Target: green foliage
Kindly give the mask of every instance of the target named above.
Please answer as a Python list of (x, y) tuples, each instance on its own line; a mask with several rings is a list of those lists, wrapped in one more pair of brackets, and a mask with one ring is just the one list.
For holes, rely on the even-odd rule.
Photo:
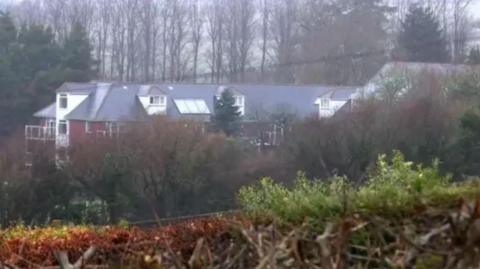
[(62, 67), (69, 70), (75, 70), (78, 72), (82, 72), (85, 74), (77, 78), (78, 81), (89, 81), (93, 73), (92, 68), (94, 63), (91, 54), (92, 48), (89, 41), (87, 33), (84, 27), (80, 23), (75, 23), (72, 28), (70, 34), (65, 41), (63, 48), (62, 63)]
[(34, 112), (52, 102), (52, 94), (64, 81), (88, 81), (93, 78), (91, 48), (86, 32), (81, 25), (76, 24), (63, 45), (58, 43), (51, 28), (40, 25), (26, 25), (16, 28), (9, 13), (0, 12), (0, 115), (8, 115), (0, 117), (0, 136), (9, 134), (18, 126), (23, 125)]
[(17, 32), (15, 26), (11, 17), (9, 13), (7, 13), (0, 11), (0, 55), (4, 55), (9, 52), (10, 47), (15, 40), (16, 38)]
[(272, 179), (268, 178), (261, 179), (259, 185), (243, 187), (239, 192), (238, 197), (244, 207), (247, 211), (259, 216), (265, 214), (268, 216), (277, 216), (284, 220), (288, 221), (301, 222), (307, 217), (332, 217), (339, 214), (342, 209), (342, 201), (345, 200), (343, 196), (348, 186), (344, 178), (334, 178), (327, 182), (317, 180), (313, 181), (308, 180), (303, 173), (299, 173), (295, 181), (294, 186), (290, 189), (280, 184), (275, 183)]
[(468, 56), (467, 63), (469, 64), (476, 65), (480, 64), (480, 47), (478, 46), (474, 46), (476, 47), (471, 48)]
[(461, 129), (460, 136), (456, 145), (461, 153), (460, 168), (460, 172), (469, 175), (478, 175), (480, 172), (480, 164), (478, 163), (478, 159), (480, 156), (480, 116), (476, 111), (471, 110), (466, 112), (460, 119), (460, 125)]
[(369, 212), (374, 212), (380, 214), (401, 213), (409, 211), (417, 205), (428, 203), (428, 193), (435, 188), (440, 187), (447, 187), (448, 179), (440, 175), (438, 171), (438, 161), (434, 161), (433, 166), (424, 168), (420, 165), (415, 166), (412, 162), (405, 161), (403, 155), (399, 152), (395, 152), (391, 163), (387, 162), (385, 155), (379, 156), (376, 167), (371, 173), (367, 183), (359, 188), (355, 196), (357, 209)]
[(316, 180), (308, 180), (303, 174), (299, 174), (293, 186), (288, 188), (267, 178), (262, 179), (258, 185), (245, 187), (240, 190), (238, 197), (243, 208), (255, 216), (277, 217), (284, 221), (291, 222), (300, 222), (312, 218), (325, 220), (347, 214), (360, 213), (367, 214), (371, 213), (389, 217), (399, 216), (412, 213), (420, 208), (428, 206), (448, 206), (462, 198), (471, 198), (480, 193), (478, 181), (450, 184), (450, 178), (441, 175), (438, 170), (438, 161), (434, 161), (432, 167), (424, 167), (406, 161), (400, 152), (395, 152), (392, 161), (388, 162), (385, 155), (381, 155), (378, 159), (376, 167), (372, 170), (366, 183), (359, 186), (354, 186), (345, 179), (337, 177), (326, 181)]
[(403, 22), (398, 38), (398, 45), (402, 55), (402, 60), (422, 62), (445, 62), (448, 58), (448, 52), (446, 48), (447, 42), (439, 23), (437, 19), (429, 8), (425, 8), (415, 4), (410, 7), (405, 19)]
[(465, 74), (457, 77), (450, 82), (447, 88), (450, 96), (457, 99), (464, 101), (473, 100), (478, 100), (480, 96), (480, 74), (475, 72)]
[(408, 80), (404, 77), (400, 76), (396, 76), (382, 80), (381, 87), (379, 93), (381, 99), (387, 101), (385, 102), (391, 103), (395, 102), (398, 98), (408, 90), (409, 86)]
[(233, 93), (228, 89), (223, 91), (219, 99), (214, 99), (214, 104), (215, 114), (213, 120), (214, 126), (217, 131), (222, 131), (228, 136), (234, 135), (238, 132), (239, 126), (240, 116), (240, 112), (237, 106), (235, 106), (235, 99)]

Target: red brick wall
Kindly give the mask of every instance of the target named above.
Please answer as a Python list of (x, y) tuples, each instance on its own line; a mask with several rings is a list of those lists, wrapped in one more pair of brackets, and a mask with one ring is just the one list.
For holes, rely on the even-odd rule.
[(85, 121), (84, 121), (73, 120), (69, 121), (69, 136), (70, 144), (74, 144), (88, 142), (94, 142), (97, 136), (97, 132), (105, 130), (105, 123), (103, 122), (90, 122), (90, 128), (91, 132), (86, 134), (85, 129)]

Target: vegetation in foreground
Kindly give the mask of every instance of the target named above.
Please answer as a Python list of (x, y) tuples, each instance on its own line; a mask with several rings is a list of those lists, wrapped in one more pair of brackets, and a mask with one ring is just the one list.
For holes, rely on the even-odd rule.
[(470, 199), (480, 196), (480, 183), (477, 179), (453, 183), (449, 176), (442, 176), (438, 169), (438, 162), (434, 161), (432, 167), (424, 167), (405, 160), (403, 154), (396, 151), (390, 163), (384, 154), (379, 157), (375, 168), (370, 171), (368, 180), (360, 185), (356, 185), (344, 177), (335, 177), (328, 180), (309, 180), (301, 172), (292, 187), (289, 188), (280, 183), (275, 183), (271, 178), (264, 178), (260, 180), (259, 184), (242, 188), (239, 193), (239, 199), (244, 208), (255, 217), (279, 219), (284, 222), (300, 223), (309, 220), (318, 221), (318, 219), (327, 220), (353, 214), (371, 214), (389, 217), (399, 217), (425, 210), (428, 206), (441, 207), (449, 207), (455, 205), (461, 198)]
[(13, 227), (2, 231), (0, 238), (0, 265), (4, 268), (34, 268), (59, 265), (63, 268), (80, 268), (84, 265), (100, 265), (106, 268), (451, 268), (468, 268), (480, 265), (477, 253), (480, 239), (480, 186), (477, 180), (452, 184), (449, 178), (439, 174), (436, 162), (432, 167), (417, 166), (404, 160), (403, 155), (396, 151), (390, 163), (385, 156), (381, 156), (366, 182), (357, 186), (347, 183), (344, 178), (336, 178), (327, 182), (309, 181), (301, 174), (293, 187), (289, 188), (264, 178), (259, 185), (243, 188), (239, 194), (240, 200), (248, 214), (189, 221), (152, 229), (142, 229), (134, 227), (92, 227), (85, 226), (33, 228), (22, 226)]

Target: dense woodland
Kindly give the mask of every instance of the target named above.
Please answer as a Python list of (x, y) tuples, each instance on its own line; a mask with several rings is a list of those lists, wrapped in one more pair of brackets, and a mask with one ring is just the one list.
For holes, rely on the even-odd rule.
[(328, 119), (297, 119), (293, 113), (277, 113), (264, 117), (283, 126), (287, 130), (284, 143), (276, 149), (260, 149), (235, 136), (239, 118), (227, 96), (215, 105), (217, 115), (207, 133), (194, 122), (155, 118), (147, 125), (128, 129), (124, 137), (71, 148), (70, 159), (60, 170), (48, 156), (46, 148), (39, 148), (31, 170), (24, 167), (23, 138), (13, 131), (28, 121), (34, 111), (52, 101), (54, 91), (63, 81), (85, 81), (100, 79), (126, 81), (277, 82), (343, 84), (361, 84), (389, 60), (476, 64), (480, 63), (480, 51), (472, 45), (471, 31), (475, 26), (468, 14), (469, 1), (430, 1), (428, 6), (409, 5), (408, 1), (358, 1), (340, 0), (329, 3), (314, 0), (170, 1), (125, 0), (109, 1), (24, 1), (7, 6), (0, 14), (0, 122), (2, 139), (0, 157), (0, 224), (19, 222), (42, 224), (56, 218), (87, 223), (110, 223), (123, 219), (139, 220), (236, 208), (235, 194), (240, 187), (266, 175), (287, 184), (291, 183), (298, 171), (303, 171), (308, 178), (328, 178), (336, 175), (346, 176), (353, 182), (364, 182), (379, 153), (391, 154), (394, 149), (402, 151), (407, 159), (428, 166), (437, 157), (441, 173), (451, 173), (459, 180), (480, 174), (477, 161), (480, 138), (480, 76), (466, 73), (463, 77), (439, 77), (434, 74), (423, 73), (409, 82), (407, 92), (403, 80), (386, 81), (377, 99), (367, 99), (358, 103), (353, 113)]
[[(10, 5), (6, 9), (13, 17), (16, 25), (39, 25), (50, 28), (56, 42), (63, 43), (76, 23), (83, 25), (91, 42), (99, 78), (126, 81), (190, 81), (213, 82), (225, 81), (238, 82), (278, 82), (356, 84), (371, 76), (390, 55), (390, 50), (396, 46), (397, 37), (410, 6), (416, 1), (400, 0), (383, 1), (379, 0), (354, 1), (348, 0), (325, 1), (309, 0), (245, 0), (237, 1), (215, 0), (180, 0), (168, 1), (140, 0), (104, 0), (100, 1), (84, 0), (73, 1), (65, 0), (23, 0)], [(438, 1), (428, 1), (427, 6), (439, 24), (439, 28), (427, 29), (432, 36), (441, 31), (442, 40), (429, 40), (429, 45), (444, 42), (448, 50), (442, 61), (463, 62), (467, 53), (467, 43), (473, 38), (472, 31), (476, 26), (469, 13), (470, 0)], [(439, 61), (440, 59), (420, 59), (416, 61)]]
[[(52, 99), (52, 92), (64, 81), (87, 81), (93, 79), (145, 82), (203, 82), (312, 83), (347, 85), (362, 85), (388, 60), (400, 60), (433, 62), (476, 63), (480, 57), (469, 59), (470, 54), (476, 55), (474, 32), (479, 24), (472, 19), (469, 10), (472, 0), (431, 1), (413, 11), (413, 1), (401, 0), (384, 1), (380, 0), (355, 1), (347, 0), (328, 1), (306, 0), (247, 0), (237, 1), (215, 0), (185, 0), (165, 1), (143, 0), (21, 0), (1, 3), (0, 47), (0, 87), (5, 111), (15, 111), (14, 117), (2, 116), (0, 134), (5, 135), (22, 126), (34, 111), (48, 104)], [(80, 32), (76, 37), (71, 35)]]

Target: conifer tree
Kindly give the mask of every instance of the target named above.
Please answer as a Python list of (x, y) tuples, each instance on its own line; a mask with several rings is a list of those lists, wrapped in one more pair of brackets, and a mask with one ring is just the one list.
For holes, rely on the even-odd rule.
[(69, 35), (66, 39), (63, 48), (62, 67), (68, 69), (81, 73), (81, 77), (86, 79), (79, 79), (82, 80), (89, 80), (93, 76), (93, 72), (92, 68), (94, 63), (91, 53), (92, 49), (87, 33), (84, 27), (79, 23), (75, 23)]
[(235, 99), (232, 92), (228, 90), (223, 91), (220, 98), (214, 100), (214, 104), (215, 114), (213, 120), (214, 126), (217, 131), (223, 131), (227, 136), (231, 136), (236, 134), (239, 129), (240, 117), (240, 113), (239, 109), (235, 104)]
[(478, 46), (471, 48), (467, 61), (468, 64), (476, 65), (480, 64), (480, 47)]
[(446, 62), (448, 59), (447, 42), (442, 30), (439, 22), (430, 9), (415, 4), (409, 7), (409, 11), (402, 25), (398, 38), (398, 52), (399, 50), (401, 60), (419, 62)]

